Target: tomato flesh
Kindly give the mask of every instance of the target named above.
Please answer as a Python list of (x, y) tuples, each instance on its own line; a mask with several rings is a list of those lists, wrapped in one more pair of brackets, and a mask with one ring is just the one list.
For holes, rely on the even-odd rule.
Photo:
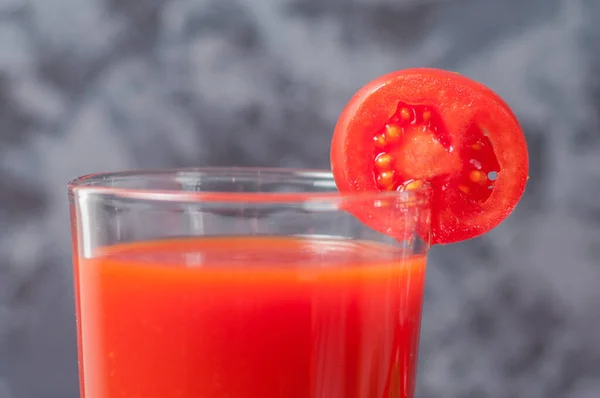
[[(526, 143), (521, 129), (511, 110), (498, 96), (482, 85), (464, 77), (450, 72), (432, 69), (411, 69), (390, 74), (373, 81), (358, 92), (342, 113), (334, 133), (331, 150), (332, 171), (341, 192), (410, 191), (429, 185), (432, 191), (432, 243), (449, 243), (474, 237), (490, 230), (510, 214), (522, 195), (527, 178), (528, 162)], [(388, 233), (392, 230), (371, 214), (357, 215), (375, 229)]]

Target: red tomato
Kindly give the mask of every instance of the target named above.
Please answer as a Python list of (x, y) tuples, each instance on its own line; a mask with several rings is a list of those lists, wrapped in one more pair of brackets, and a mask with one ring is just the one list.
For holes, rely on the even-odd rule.
[[(461, 241), (483, 234), (496, 226), (510, 214), (523, 194), (528, 176), (528, 154), (525, 138), (516, 118), (508, 106), (499, 96), (483, 85), (455, 73), (436, 69), (419, 68), (394, 72), (374, 80), (358, 91), (343, 111), (334, 131), (331, 149), (331, 165), (336, 184), (341, 192), (405, 191), (429, 184), (432, 190), (431, 215), (431, 242), (441, 244)], [(391, 232), (389, 224), (363, 208), (352, 210), (356, 216), (373, 228), (382, 232)]]

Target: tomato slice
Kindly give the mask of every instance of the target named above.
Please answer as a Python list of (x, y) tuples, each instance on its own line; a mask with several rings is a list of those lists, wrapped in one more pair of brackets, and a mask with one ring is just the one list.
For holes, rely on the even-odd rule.
[[(356, 93), (342, 112), (334, 131), (331, 148), (331, 165), (336, 184), (341, 192), (405, 191), (429, 184), (432, 190), (431, 215), (431, 242), (441, 244), (456, 242), (478, 236), (495, 227), (511, 213), (523, 194), (528, 176), (528, 153), (524, 134), (513, 112), (499, 96), (483, 85), (453, 72), (426, 68), (418, 68), (394, 72), (370, 82)], [(354, 214), (374, 229), (389, 233), (389, 226), (371, 214)], [(364, 213), (364, 207), (353, 212)]]

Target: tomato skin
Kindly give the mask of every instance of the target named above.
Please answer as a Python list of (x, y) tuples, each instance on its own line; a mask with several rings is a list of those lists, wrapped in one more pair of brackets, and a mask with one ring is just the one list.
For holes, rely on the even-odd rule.
[[(441, 156), (434, 156), (435, 161), (407, 165), (413, 174), (418, 170), (423, 170), (423, 175), (417, 176), (408, 175), (404, 178), (421, 178), (431, 183), (432, 189), (431, 212), (431, 243), (442, 244), (456, 242), (472, 238), (487, 232), (504, 220), (513, 210), (523, 194), (528, 177), (528, 156), (525, 138), (517, 119), (507, 104), (490, 89), (479, 83), (453, 72), (427, 68), (416, 68), (393, 72), (378, 78), (367, 84), (356, 93), (342, 112), (334, 131), (331, 146), (331, 166), (335, 181), (340, 192), (369, 192), (381, 190), (374, 176), (372, 154), (374, 149), (373, 134), (386, 124), (396, 111), (399, 102), (427, 107), (438, 113), (450, 138), (450, 148), (462, 148), (468, 137), (467, 132), (474, 124), (483, 130), (491, 143), (499, 169), (489, 196), (484, 201), (461, 208), (459, 193), (436, 180), (440, 166), (450, 176), (458, 175), (464, 162), (460, 151), (449, 149)], [(365, 214), (364, 210), (349, 209), (353, 214), (377, 231), (391, 233), (389, 222), (385, 225), (381, 219), (372, 214)], [(434, 170), (433, 175), (427, 170)]]

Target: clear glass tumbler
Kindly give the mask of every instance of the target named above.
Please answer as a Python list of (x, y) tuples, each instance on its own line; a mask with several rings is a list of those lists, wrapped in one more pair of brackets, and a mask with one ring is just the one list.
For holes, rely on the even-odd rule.
[[(328, 171), (222, 168), (100, 174), (78, 178), (68, 185), (72, 222), (81, 389), (83, 398), (413, 398), (414, 392), (428, 237), (430, 203), (428, 190), (350, 195), (339, 194)], [(383, 235), (355, 218), (355, 214), (384, 223), (402, 224), (403, 237)]]

